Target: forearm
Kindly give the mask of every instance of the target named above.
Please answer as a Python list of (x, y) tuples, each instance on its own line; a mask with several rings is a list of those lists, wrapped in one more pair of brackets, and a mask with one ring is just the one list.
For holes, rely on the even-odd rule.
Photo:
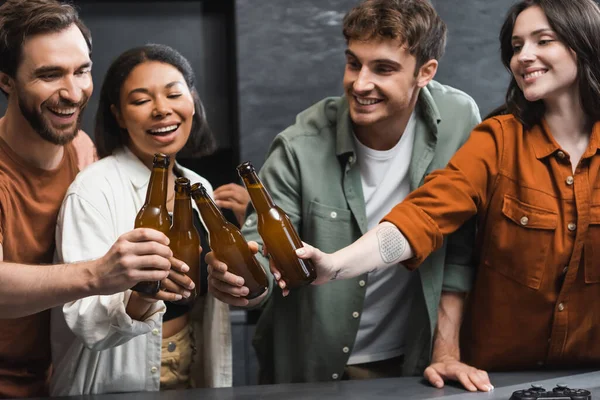
[(334, 274), (332, 280), (337, 279), (346, 279), (358, 276), (375, 270), (389, 267), (408, 259), (413, 256), (413, 252), (408, 242), (404, 236), (395, 225), (389, 222), (382, 222), (368, 232), (352, 244), (334, 253), (333, 252)]
[(0, 318), (17, 318), (33, 314), (93, 294), (93, 284), (89, 266), (90, 262), (85, 262), (73, 264), (47, 265), (28, 265), (4, 262), (0, 261), (0, 281), (2, 285), (0, 289)]
[(455, 292), (442, 292), (440, 303), (438, 310), (438, 321), (434, 337), (432, 356), (432, 362), (439, 362), (449, 359), (460, 360), (460, 356), (459, 337), (463, 314), (465, 299), (465, 293)]
[(126, 307), (126, 312), (132, 319), (140, 321), (144, 321), (146, 315), (152, 306), (153, 302), (144, 299), (140, 297), (138, 293), (133, 291), (130, 297)]

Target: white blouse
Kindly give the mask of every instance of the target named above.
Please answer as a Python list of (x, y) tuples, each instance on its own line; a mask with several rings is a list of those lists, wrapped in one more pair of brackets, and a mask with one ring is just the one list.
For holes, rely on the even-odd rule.
[[(92, 296), (65, 304), (52, 310), (51, 333), (53, 368), (50, 394), (54, 396), (159, 390), (160, 378), (162, 331), (162, 317), (166, 308), (162, 301), (153, 304), (144, 321), (130, 319), (125, 310), (132, 291), (128, 290), (114, 295)], [(66, 263), (94, 259), (104, 256), (120, 235), (133, 229), (136, 214), (144, 202), (151, 172), (129, 149), (124, 148), (84, 169), (76, 178), (68, 190), (58, 217), (56, 236), (56, 254), (58, 261)], [(197, 387), (217, 387), (232, 386), (231, 331), (228, 306), (207, 295), (198, 299), (191, 313), (191, 320), (194, 325), (197, 354), (190, 374)], [(191, 171), (178, 165), (179, 170), (193, 183), (201, 181), (212, 197), (212, 188), (207, 180)]]

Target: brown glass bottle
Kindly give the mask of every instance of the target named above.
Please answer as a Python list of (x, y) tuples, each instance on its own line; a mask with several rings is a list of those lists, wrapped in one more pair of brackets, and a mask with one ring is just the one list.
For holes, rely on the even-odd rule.
[(310, 260), (302, 260), (297, 257), (295, 250), (303, 246), (299, 237), (286, 213), (276, 205), (258, 177), (254, 168), (250, 162), (246, 162), (236, 167), (248, 191), (258, 219), (258, 232), (262, 238), (269, 254), (272, 258), (288, 288), (294, 288), (311, 283), (316, 277), (316, 269)]
[(190, 181), (186, 178), (180, 177), (175, 180), (175, 196), (173, 214), (173, 223), (168, 235), (170, 240), (169, 246), (173, 252), (174, 257), (186, 263), (190, 269), (186, 274), (195, 282), (195, 288), (192, 294), (189, 298), (181, 300), (175, 303), (182, 304), (186, 304), (194, 301), (200, 288), (200, 239), (199, 234), (193, 223), (193, 214), (190, 193)]
[(244, 278), (244, 284), (249, 290), (249, 294), (245, 297), (250, 300), (259, 296), (268, 289), (268, 280), (264, 270), (249, 249), (248, 245), (241, 232), (237, 227), (225, 219), (218, 207), (210, 197), (204, 187), (200, 184), (193, 184), (192, 189), (192, 196), (196, 203), (209, 232), (211, 249), (219, 260), (224, 262), (232, 273)]
[[(134, 228), (152, 228), (168, 235), (171, 223), (167, 209), (166, 204), (168, 180), (168, 169), (170, 161), (169, 156), (158, 153), (154, 155), (153, 166), (144, 204), (138, 213), (135, 220)], [(146, 294), (156, 294), (160, 288), (160, 281), (152, 282), (140, 282), (131, 289)]]

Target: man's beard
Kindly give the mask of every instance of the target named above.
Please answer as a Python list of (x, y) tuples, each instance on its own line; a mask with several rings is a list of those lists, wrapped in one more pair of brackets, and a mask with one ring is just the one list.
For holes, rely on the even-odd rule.
[(80, 110), (75, 124), (72, 130), (67, 132), (61, 133), (56, 132), (44, 118), (40, 111), (28, 107), (20, 96), (18, 102), (21, 113), (35, 131), (39, 134), (41, 138), (55, 145), (65, 145), (71, 142), (77, 135), (81, 125), (81, 120), (83, 113), (88, 101), (88, 97), (84, 97), (81, 102), (75, 104), (62, 101), (56, 104), (47, 105), (45, 102), (41, 104), (40, 109), (47, 106), (54, 107), (76, 107)]

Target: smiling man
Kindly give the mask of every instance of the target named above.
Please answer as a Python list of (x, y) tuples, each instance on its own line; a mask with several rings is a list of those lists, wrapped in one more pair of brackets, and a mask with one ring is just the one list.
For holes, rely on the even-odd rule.
[[(445, 165), (480, 120), (478, 109), (472, 98), (460, 91), (433, 81), (446, 42), (446, 27), (427, 0), (365, 0), (344, 16), (343, 31), (347, 43), (344, 81), (345, 96), (326, 98), (298, 115), (296, 123), (277, 136), (260, 173), (275, 202), (287, 212), (303, 240), (327, 252), (333, 252), (353, 242), (377, 223), (398, 202), (423, 183), (428, 173)], [(462, 304), (464, 294), (471, 286), (471, 248), (473, 244), (473, 224), (469, 225), (455, 235), (415, 273), (401, 267), (372, 272), (351, 280), (293, 290), (284, 298), (281, 291), (275, 290), (249, 304), (242, 296), (248, 293), (235, 275), (225, 271), (225, 265), (209, 255), (211, 266), (210, 290), (222, 301), (235, 305), (253, 307), (264, 301), (264, 311), (258, 323), (254, 343), (259, 357), (262, 383), (302, 382), (387, 377), (420, 373), (433, 361), (426, 376), (437, 386), (443, 385), (443, 378), (458, 379), (469, 389), (489, 390), (487, 374), (459, 363), (458, 334), (460, 315), (447, 315), (445, 304)], [(262, 243), (256, 229), (256, 213), (251, 213), (245, 223), (244, 233), (248, 239)]]
[(8, 99), (7, 111), (0, 121), (0, 398), (47, 396), (48, 375), (50, 371), (50, 308), (83, 297), (121, 292), (141, 281), (165, 279), (173, 262), (180, 268), (182, 263), (172, 259), (167, 237), (157, 231), (138, 229), (122, 235), (107, 254), (97, 260), (68, 265), (52, 265), (55, 246), (55, 228), (60, 206), (67, 189), (81, 168), (94, 159), (94, 147), (88, 136), (80, 131), (81, 117), (93, 89), (91, 73), (91, 37), (73, 7), (53, 0), (8, 0), (0, 6), (0, 89)]

